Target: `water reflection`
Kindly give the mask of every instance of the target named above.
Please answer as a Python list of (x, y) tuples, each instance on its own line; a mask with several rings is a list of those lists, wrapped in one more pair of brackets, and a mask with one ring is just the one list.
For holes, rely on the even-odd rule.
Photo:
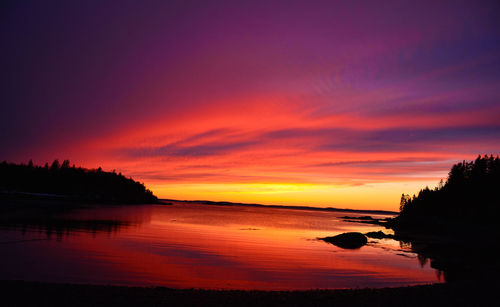
[[(489, 242), (476, 238), (470, 238), (462, 237), (460, 240), (452, 241), (445, 239), (428, 238), (420, 239), (415, 238), (411, 240), (400, 241), (401, 245), (418, 255), (416, 256), (421, 267), (425, 267), (429, 266), (435, 270), (438, 280), (448, 282), (466, 281), (491, 282), (497, 283), (497, 277), (500, 272), (500, 264), (495, 253), (491, 252), (496, 242)], [(470, 244), (474, 244), (473, 248)]]
[[(437, 280), (447, 282), (479, 280), (487, 280), (496, 282), (497, 277), (500, 272), (500, 263), (496, 258), (495, 254), (491, 253), (491, 249), (498, 240), (491, 240), (491, 234), (485, 234), (481, 236), (474, 235), (474, 232), (469, 232), (463, 231), (452, 236), (435, 235), (431, 234), (423, 235), (416, 235), (411, 233), (399, 232), (394, 233), (390, 228), (374, 233), (368, 237), (376, 239), (368, 242), (373, 246), (386, 250), (401, 251), (395, 254), (407, 258), (416, 258), (421, 268), (430, 267), (435, 269)], [(371, 217), (362, 217), (357, 218), (355, 217), (340, 217), (344, 222), (357, 223), (371, 223), (378, 220)], [(381, 243), (387, 240), (399, 243), (399, 248), (391, 247)], [(373, 235), (378, 235), (378, 233), (382, 234), (378, 237)], [(473, 248), (471, 244), (475, 244)]]
[(425, 264), (421, 267), (414, 259), (396, 255), (400, 253), (412, 256), (411, 251), (402, 251), (396, 241), (383, 239), (354, 251), (344, 250), (315, 239), (350, 231), (368, 232), (381, 230), (381, 226), (348, 223), (337, 220), (341, 213), (269, 208), (232, 207), (186, 204), (179, 202), (171, 206), (136, 206), (101, 208), (83, 208), (68, 212), (53, 214), (52, 219), (6, 224), (0, 232), (0, 240), (3, 250), (2, 261), (7, 264), (0, 268), (0, 275), (4, 279), (12, 279), (130, 285), (158, 285), (181, 288), (268, 289), (297, 289), (395, 286), (433, 282), (437, 281), (434, 270)]
[(43, 220), (21, 221), (2, 225), (3, 227), (22, 230), (21, 231), (24, 236), (26, 232), (35, 230), (46, 235), (47, 239), (51, 239), (55, 237), (58, 241), (62, 240), (64, 236), (68, 236), (75, 232), (86, 232), (95, 235), (99, 232), (104, 232), (108, 233), (120, 231), (121, 228), (131, 225), (127, 222), (110, 220), (81, 220), (59, 219), (55, 219), (53, 220)]
[(55, 239), (60, 241), (66, 236), (70, 236), (79, 233), (87, 233), (95, 236), (99, 233), (111, 233), (118, 232), (125, 228), (138, 225), (149, 220), (151, 215), (151, 206), (107, 206), (103, 207), (88, 205), (75, 208), (57, 208), (54, 210), (44, 210), (40, 208), (26, 208), (19, 212), (10, 212), (0, 218), (0, 229), (9, 230), (16, 230), (21, 232), (23, 236), (31, 232), (45, 233), (46, 239)]

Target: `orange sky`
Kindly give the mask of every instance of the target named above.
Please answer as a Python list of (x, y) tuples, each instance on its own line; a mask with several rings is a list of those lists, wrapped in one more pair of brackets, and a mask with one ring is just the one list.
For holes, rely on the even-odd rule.
[(68, 159), (78, 165), (117, 171), (143, 182), (161, 198), (222, 201), (397, 210), (401, 193), (416, 193), (421, 187), (437, 185), (454, 163), (483, 154), (500, 154), (500, 20), (496, 1), (469, 2), (457, 4), (438, 1), (388, 2), (384, 5), (368, 1), (362, 5), (346, 1), (253, 1), (245, 4), (238, 1), (194, 5), (189, 1), (159, 1), (144, 5), (140, 3), (56, 3), (14, 1), (3, 8), (1, 33), (6, 48), (0, 58), (3, 75), (0, 120), (0, 161), (26, 162), (30, 159), (40, 164), (57, 159)]
[[(373, 140), (372, 135), (375, 127), (384, 131), (395, 131), (397, 139), (400, 131), (411, 134), (407, 129), (446, 129), (467, 118), (461, 111), (438, 118), (434, 115), (402, 118), (377, 117), (373, 118), (352, 114), (311, 114), (307, 107), (300, 108), (300, 101), (294, 100), (293, 108), (288, 108), (286, 99), (262, 98), (234, 103), (237, 107), (231, 108), (229, 102), (221, 102), (222, 108), (206, 107), (156, 121), (147, 121), (86, 142), (71, 144), (65, 150), (69, 156), (80, 158), (82, 163), (89, 166), (102, 165), (106, 170), (114, 169), (143, 182), (159, 197), (188, 200), (205, 200), (271, 204), (320, 206), (348, 208), (398, 210), (400, 193), (414, 193), (427, 185), (433, 188), (441, 178), (446, 178), (450, 166), (462, 158), (473, 159), (475, 155), (458, 155), (455, 151), (463, 146), (449, 141), (444, 147), (437, 141), (424, 139), (406, 142), (394, 142), (392, 132), (388, 132), (387, 139)], [(478, 114), (482, 120), (496, 120), (488, 114)], [(377, 150), (363, 150), (364, 146), (374, 146)], [(478, 119), (470, 115), (472, 124)], [(477, 147), (485, 146), (478, 141)], [(418, 150), (419, 145), (426, 150)]]

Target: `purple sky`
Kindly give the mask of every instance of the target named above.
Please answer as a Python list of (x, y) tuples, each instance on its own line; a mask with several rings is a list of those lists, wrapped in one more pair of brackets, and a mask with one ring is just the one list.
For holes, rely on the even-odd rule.
[[(500, 148), (500, 5), (497, 1), (300, 1), (192, 1), (3, 1), (0, 18), (2, 80), (0, 123), (0, 160), (24, 162), (31, 158), (40, 163), (57, 158), (68, 159), (90, 167), (98, 165), (121, 170), (152, 185), (155, 191), (167, 197), (166, 182), (189, 182), (198, 185), (211, 183), (292, 184), (326, 183), (366, 185), (385, 183), (404, 183), (416, 177), (423, 178), (419, 184), (430, 184), (444, 176), (453, 162), (486, 153), (499, 154)], [(175, 196), (188, 198), (193, 194), (186, 193)]]

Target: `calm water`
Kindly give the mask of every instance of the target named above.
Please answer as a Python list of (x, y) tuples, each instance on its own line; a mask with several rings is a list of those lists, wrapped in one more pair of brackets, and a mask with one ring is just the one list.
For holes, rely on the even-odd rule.
[(170, 206), (156, 205), (80, 209), (56, 215), (46, 222), (16, 224), (0, 229), (1, 262), (0, 279), (128, 285), (157, 285), (180, 288), (251, 289), (288, 289), (382, 287), (437, 282), (439, 278), (435, 271), (396, 241), (388, 239), (378, 240), (372, 239), (368, 245), (356, 250), (345, 250), (316, 239), (349, 231), (369, 232), (383, 229), (377, 226), (341, 221), (338, 217), (358, 214), (254, 207), (229, 207), (178, 203)]

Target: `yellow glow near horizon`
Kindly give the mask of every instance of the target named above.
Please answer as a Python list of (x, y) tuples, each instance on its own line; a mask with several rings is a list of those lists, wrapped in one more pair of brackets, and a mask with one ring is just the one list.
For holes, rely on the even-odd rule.
[(201, 200), (222, 201), (265, 204), (270, 205), (295, 205), (357, 209), (374, 209), (394, 211), (399, 211), (399, 201), (401, 193), (411, 194), (426, 186), (426, 182), (419, 181), (403, 182), (375, 183), (357, 186), (349, 185), (338, 185), (291, 183), (208, 183), (152, 185), (151, 187), (157, 196), (161, 198), (168, 198), (182, 200)]

